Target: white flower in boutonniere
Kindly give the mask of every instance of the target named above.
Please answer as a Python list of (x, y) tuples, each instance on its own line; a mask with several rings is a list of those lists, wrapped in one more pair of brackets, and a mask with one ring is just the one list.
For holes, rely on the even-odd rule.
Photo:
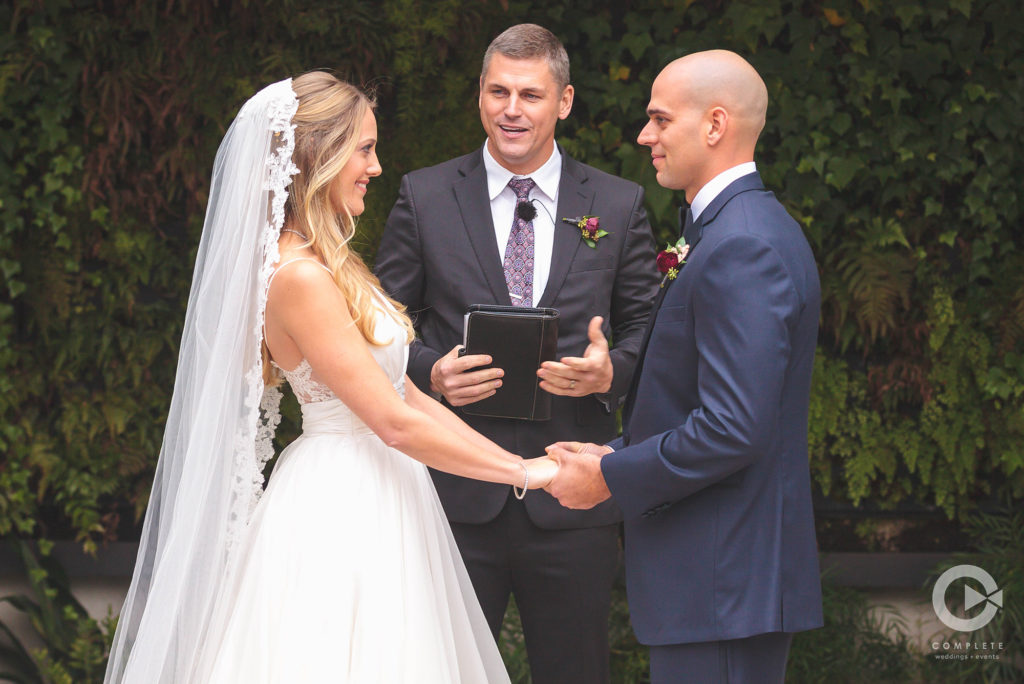
[(685, 262), (685, 260), (690, 250), (690, 246), (686, 243), (685, 238), (680, 237), (675, 245), (667, 245), (665, 249), (661, 251), (657, 254), (657, 265), (659, 272), (665, 274), (660, 286), (663, 288), (667, 281), (673, 280), (678, 276), (680, 268)]
[(600, 228), (598, 216), (585, 215), (581, 217), (569, 218), (561, 218), (562, 222), (574, 225), (580, 230), (583, 241), (591, 248), (596, 248), (597, 241), (602, 237), (610, 233)]

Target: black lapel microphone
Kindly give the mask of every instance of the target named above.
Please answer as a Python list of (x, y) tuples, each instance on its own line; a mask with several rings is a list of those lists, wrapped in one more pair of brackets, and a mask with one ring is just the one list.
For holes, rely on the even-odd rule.
[(519, 201), (516, 206), (515, 211), (517, 217), (526, 222), (531, 222), (537, 215), (537, 210), (531, 201)]

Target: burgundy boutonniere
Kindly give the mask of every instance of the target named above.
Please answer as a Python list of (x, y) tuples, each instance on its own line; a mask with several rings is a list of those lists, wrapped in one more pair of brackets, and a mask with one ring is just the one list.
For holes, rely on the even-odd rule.
[(599, 227), (599, 216), (593, 216), (585, 215), (581, 217), (569, 218), (561, 218), (562, 222), (574, 225), (580, 230), (583, 241), (591, 248), (595, 248), (598, 240), (609, 233)]
[(665, 249), (661, 251), (657, 254), (657, 266), (659, 271), (665, 275), (661, 283), (663, 288), (667, 281), (673, 280), (678, 276), (680, 268), (684, 264), (690, 248), (683, 237), (680, 237), (675, 245), (667, 245)]

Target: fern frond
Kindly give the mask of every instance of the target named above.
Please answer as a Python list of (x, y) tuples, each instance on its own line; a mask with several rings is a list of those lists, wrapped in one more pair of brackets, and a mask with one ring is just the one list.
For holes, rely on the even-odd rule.
[(850, 301), (852, 313), (862, 332), (867, 334), (869, 340), (872, 344), (880, 337), (890, 334), (896, 328), (899, 312), (909, 310), (915, 262), (911, 255), (892, 252), (881, 252), (865, 248), (842, 259), (837, 264), (840, 277), (845, 283), (851, 296)]

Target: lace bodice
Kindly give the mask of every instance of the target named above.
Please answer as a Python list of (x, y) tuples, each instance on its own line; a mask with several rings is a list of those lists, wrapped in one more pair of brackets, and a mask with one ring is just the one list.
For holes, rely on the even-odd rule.
[(301, 404), (320, 402), (336, 398), (334, 394), (329, 387), (313, 379), (311, 364), (304, 358), (297, 367), (290, 371), (283, 369), (275, 363), (274, 366), (280, 369)]
[[(378, 310), (374, 333), (376, 339), (392, 340), (384, 346), (368, 345), (371, 354), (385, 372), (397, 392), (404, 397), (405, 392), (404, 383), (408, 346), (405, 341), (405, 330), (382, 309), (391, 305), (382, 297), (378, 297)], [(286, 370), (274, 363), (275, 367), (281, 370), (301, 405), (333, 400), (338, 398), (330, 388), (313, 377), (313, 369), (307, 360), (303, 359), (293, 370)]]

